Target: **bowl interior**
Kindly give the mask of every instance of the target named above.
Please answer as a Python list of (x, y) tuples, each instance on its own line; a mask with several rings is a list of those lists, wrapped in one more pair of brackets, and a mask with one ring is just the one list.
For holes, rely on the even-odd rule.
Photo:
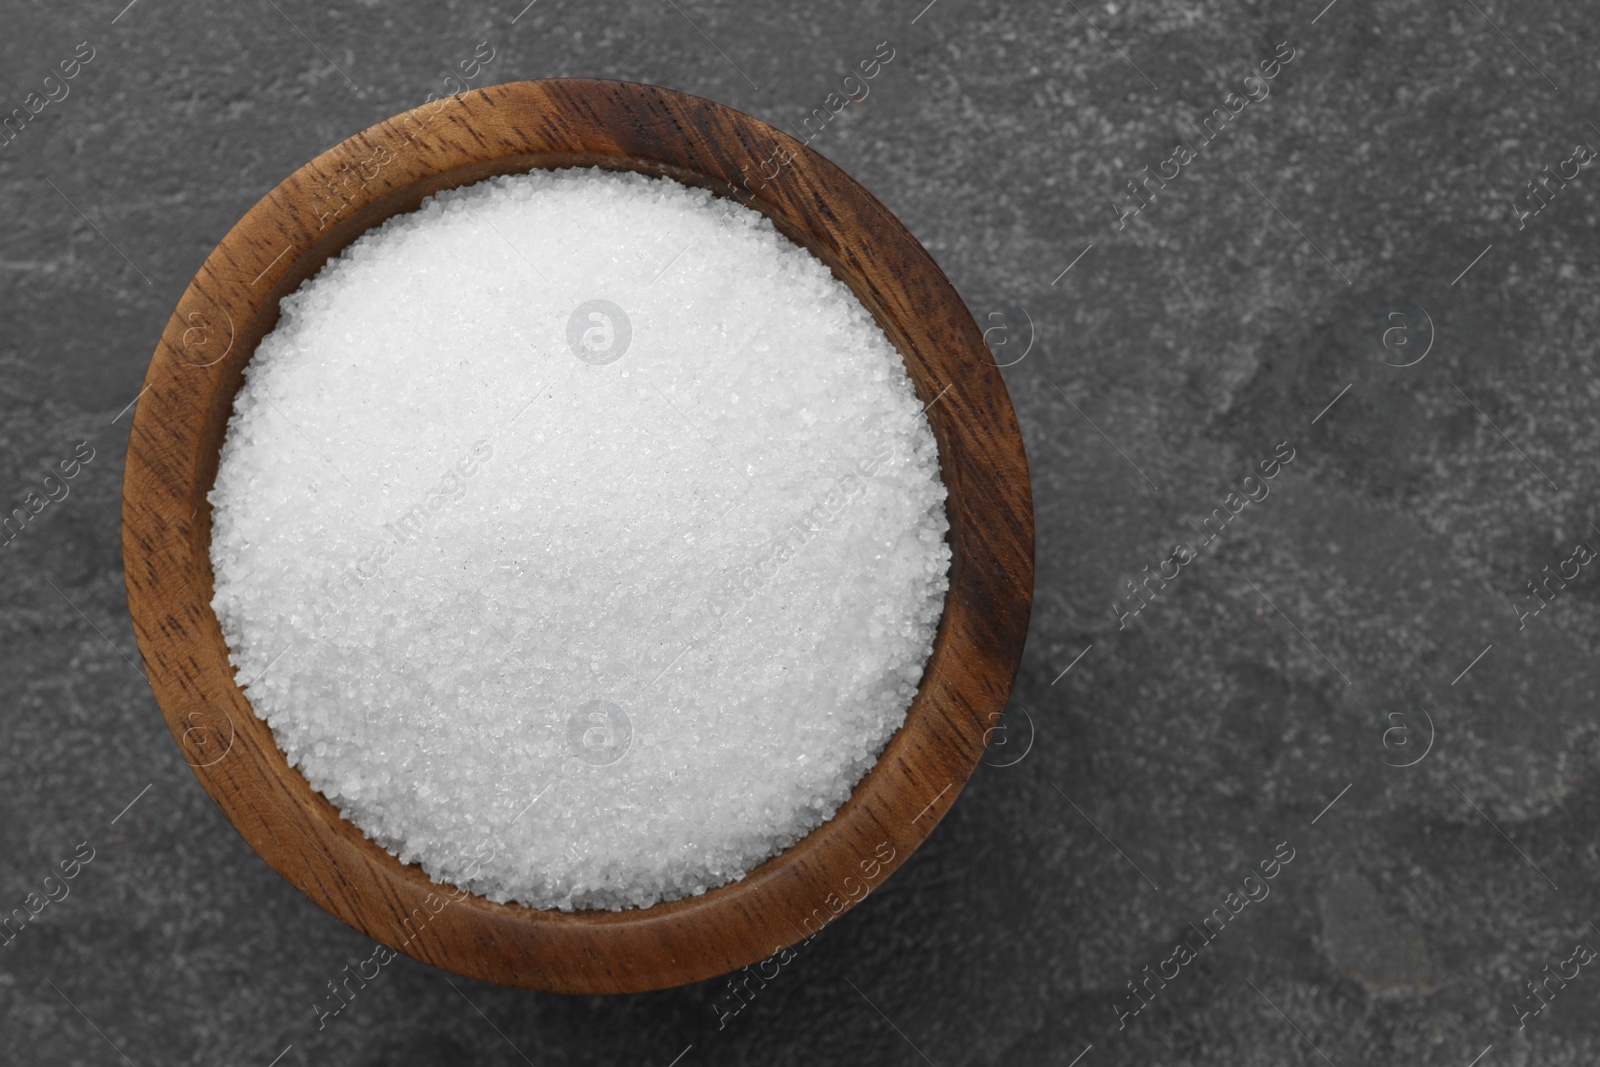
[[(879, 885), (938, 821), (971, 772), (1002, 707), (1019, 661), (1031, 598), (1032, 516), (1021, 440), (1005, 390), (968, 312), (926, 253), (862, 188), (817, 154), (756, 120), (698, 98), (626, 83), (559, 81), (495, 86), (417, 110), (349, 140), (303, 167), (254, 207), (207, 259), (173, 314), (146, 379), (151, 392), (135, 413), (124, 496), (124, 543), (130, 609), (162, 713), (196, 775), (243, 836), (276, 869), (326, 910), (392, 948), (460, 973), (513, 985), (569, 992), (633, 991), (695, 981), (747, 965), (812, 934)], [(436, 192), (499, 174), (570, 166), (597, 166), (673, 178), (760, 209), (780, 231), (818, 256), (862, 300), (904, 359), (938, 443), (953, 557), (949, 591), (932, 654), (905, 723), (834, 818), (739, 881), (691, 898), (625, 912), (556, 912), (499, 904), (434, 883), (366, 839), (292, 768), (236, 684), (212, 600), (209, 493), (245, 363), (278, 319), (279, 301), (365, 231)], [(775, 180), (747, 185), (749, 163), (778, 149), (791, 158)], [(378, 151), (389, 157), (369, 178)]]

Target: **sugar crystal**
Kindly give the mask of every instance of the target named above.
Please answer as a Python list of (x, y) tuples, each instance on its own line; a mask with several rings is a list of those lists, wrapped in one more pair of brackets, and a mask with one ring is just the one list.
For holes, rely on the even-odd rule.
[(901, 358), (851, 290), (755, 211), (670, 180), (586, 169), (499, 177), (441, 194), (367, 232), (281, 303), (281, 320), (247, 363), (212, 492), (214, 604), (240, 684), (292, 764), (368, 838), (442, 882), (535, 907), (623, 909), (679, 898), (740, 878), (832, 816), (905, 718), (942, 612), (950, 556), (936, 445)]

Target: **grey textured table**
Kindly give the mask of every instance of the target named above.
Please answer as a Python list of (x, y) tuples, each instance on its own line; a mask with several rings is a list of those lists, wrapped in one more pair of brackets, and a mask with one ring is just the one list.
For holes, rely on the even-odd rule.
[[(77, 876), (0, 949), (0, 1059), (20, 1064), (939, 1064), (1588, 1064), (1600, 1059), (1600, 976), (1579, 943), (1596, 944), (1597, 584), (1580, 542), (1600, 550), (1594, 505), (1597, 300), (1597, 59), (1593, 11), (1575, 0), (1297, 3), (812, 4), (506, 2), (0, 3), (0, 116), (21, 107), (0, 144), (0, 434), (5, 509), (43, 490), (47, 467), (93, 454), (3, 551), (0, 910), (20, 909), (64, 861)], [(482, 42), (494, 55), (473, 83), (582, 74), (653, 82), (705, 95), (792, 130), (882, 41), (896, 57), (812, 142), (877, 194), (926, 244), (986, 327), (1018, 409), (1033, 468), (1039, 539), (1036, 611), (1005, 738), (928, 844), (863, 905), (829, 928), (719, 1030), (716, 982), (629, 998), (543, 996), (456, 979), (402, 957), (320, 1030), (313, 1004), (371, 945), (282, 882), (233, 832), (184, 766), (141, 677), (122, 590), (118, 507), (130, 403), (176, 297), (217, 239), (257, 198), (316, 152), (435, 93)], [(1269, 482), (1243, 480), (1276, 450), (1294, 455)]]

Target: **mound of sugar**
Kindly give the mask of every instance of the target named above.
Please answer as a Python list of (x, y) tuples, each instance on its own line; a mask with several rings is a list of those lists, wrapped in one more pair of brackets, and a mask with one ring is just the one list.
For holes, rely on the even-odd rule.
[(846, 285), (754, 211), (669, 180), (574, 169), (503, 177), (441, 194), (369, 231), (283, 302), (281, 320), (248, 362), (212, 490), (214, 602), (240, 683), (292, 764), (366, 836), (443, 883), (536, 907), (622, 909), (692, 895), (739, 878), (831, 817), (901, 723), (922, 674), (943, 604), (950, 556), (935, 443), (900, 357)]

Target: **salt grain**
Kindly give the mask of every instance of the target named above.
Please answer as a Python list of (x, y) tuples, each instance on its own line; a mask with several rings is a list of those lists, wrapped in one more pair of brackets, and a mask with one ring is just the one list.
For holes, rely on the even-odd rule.
[(899, 355), (848, 289), (756, 212), (667, 180), (574, 169), (504, 177), (440, 194), (364, 235), (282, 303), (281, 320), (248, 362), (212, 493), (215, 608), (246, 694), (293, 765), (369, 838), (442, 882), (536, 907), (621, 909), (692, 895), (739, 878), (831, 817), (900, 725), (921, 676), (941, 611), (950, 557), (936, 447)]

